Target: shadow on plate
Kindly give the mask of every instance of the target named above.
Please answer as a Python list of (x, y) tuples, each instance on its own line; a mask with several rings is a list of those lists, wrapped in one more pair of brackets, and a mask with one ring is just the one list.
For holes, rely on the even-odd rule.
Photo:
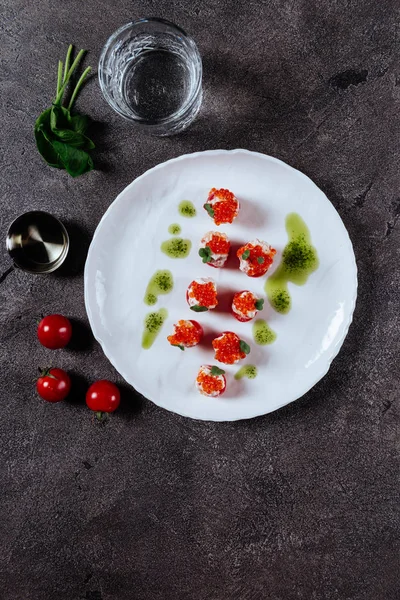
[[(231, 314), (231, 310), (232, 302), (235, 291), (230, 288), (227, 288), (223, 286), (218, 286), (218, 304), (215, 310), (216, 313), (220, 313)], [(234, 321), (233, 324), (234, 325), (236, 321)]]
[(221, 332), (218, 332), (214, 329), (209, 328), (208, 326), (205, 326), (201, 325), (203, 326), (204, 334), (202, 339), (198, 346), (207, 350), (209, 350), (213, 353), (214, 351), (212, 346), (212, 342), (215, 338), (219, 336)]
[(239, 259), (237, 256), (237, 252), (239, 248), (243, 246), (247, 242), (243, 241), (231, 240), (231, 246), (228, 258), (223, 268), (230, 270), (238, 271), (239, 267)]

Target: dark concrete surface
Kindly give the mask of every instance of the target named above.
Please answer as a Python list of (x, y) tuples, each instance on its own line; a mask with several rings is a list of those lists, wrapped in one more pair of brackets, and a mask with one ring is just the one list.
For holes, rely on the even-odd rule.
[[(395, 600), (399, 598), (399, 335), (400, 147), (399, 2), (312, 0), (138, 2), (1, 0), (1, 235), (4, 239), (8, 223), (23, 211), (36, 208), (50, 211), (65, 221), (73, 237), (72, 256), (64, 272), (38, 278), (12, 269), (3, 246), (0, 258), (1, 463), (0, 600)], [(138, 397), (121, 380), (90, 336), (84, 307), (82, 269), (88, 244), (101, 216), (118, 193), (137, 176), (162, 161), (194, 150), (243, 147), (277, 156), (310, 176), (327, 194), (343, 218), (353, 242), (359, 270), (359, 299), (348, 338), (326, 377), (301, 400), (273, 414), (247, 422), (220, 424), (196, 422), (171, 414)], [(95, 77), (84, 89), (77, 106), (98, 121), (93, 134), (98, 146), (95, 158), (99, 170), (76, 180), (45, 165), (36, 151), (32, 132), (34, 120), (49, 103), (55, 87), (57, 61), (71, 42), (90, 51), (86, 63), (96, 65), (101, 47), (110, 33), (129, 19), (157, 15), (176, 21), (194, 36), (204, 59), (204, 104), (198, 121), (185, 133), (173, 139), (150, 139), (113, 114), (102, 98)], [(74, 349), (49, 353), (35, 341), (35, 322), (39, 315), (58, 311), (71, 317), (78, 332)], [(87, 382), (107, 377), (123, 385), (122, 409), (103, 425), (94, 422), (83, 402)], [(38, 366), (52, 363), (73, 372), (74, 392), (68, 401), (54, 406), (37, 399), (32, 381)]]

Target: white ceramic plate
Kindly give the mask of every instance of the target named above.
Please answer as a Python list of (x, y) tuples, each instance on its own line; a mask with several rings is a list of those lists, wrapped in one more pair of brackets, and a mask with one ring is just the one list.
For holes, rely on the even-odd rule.
[[(339, 215), (326, 197), (309, 178), (277, 159), (245, 150), (224, 151), (218, 150), (183, 156), (159, 165), (142, 175), (123, 190), (104, 215), (95, 233), (89, 252), (85, 270), (85, 302), (91, 326), (106, 355), (122, 376), (142, 394), (160, 406), (185, 416), (212, 421), (228, 421), (253, 417), (273, 411), (300, 397), (324, 376), (342, 344), (352, 319), (357, 289), (357, 271), (351, 242)], [(320, 264), (304, 286), (289, 285), (293, 307), (287, 315), (277, 314), (266, 301), (264, 311), (257, 316), (266, 319), (277, 335), (277, 340), (270, 346), (256, 346), (252, 340), (252, 323), (239, 323), (230, 314), (214, 311), (196, 314), (189, 310), (185, 297), (186, 286), (196, 277), (214, 277), (221, 293), (249, 289), (262, 295), (265, 278), (251, 279), (236, 269), (213, 269), (203, 264), (197, 253), (199, 240), (206, 231), (218, 229), (226, 232), (232, 241), (245, 243), (257, 238), (270, 242), (278, 251), (269, 274), (277, 267), (287, 240), (285, 218), (289, 212), (298, 212), (309, 227), (313, 244), (318, 252)], [(208, 338), (225, 330), (233, 330), (249, 343), (252, 350), (243, 363), (255, 364), (259, 370), (256, 380), (233, 379), (239, 365), (226, 366), (227, 392), (218, 399), (202, 397), (195, 388), (194, 382), (200, 364), (215, 364), (211, 345), (189, 349), (184, 352), (170, 346), (166, 339), (178, 319), (194, 319), (202, 323)], [(216, 228), (202, 207), (210, 187), (231, 189), (241, 201), (241, 213), (233, 224)], [(170, 294), (160, 297), (156, 307), (145, 306), (143, 299), (149, 279), (157, 269), (169, 269), (174, 275), (174, 289)], [(178, 222), (182, 228), (182, 237), (192, 240), (192, 251), (187, 259), (171, 259), (160, 251), (161, 242), (169, 238), (168, 225)], [(164, 306), (170, 314), (151, 350), (143, 350), (141, 344), (144, 317), (147, 313)], [(197, 208), (197, 216), (191, 219), (179, 217), (178, 204), (185, 199), (191, 200)]]

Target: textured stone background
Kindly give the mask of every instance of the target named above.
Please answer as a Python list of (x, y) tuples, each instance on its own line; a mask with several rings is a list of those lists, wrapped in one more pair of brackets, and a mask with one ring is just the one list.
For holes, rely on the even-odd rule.
[[(0, 257), (1, 470), (0, 593), (1, 600), (297, 600), (394, 600), (399, 598), (399, 278), (400, 150), (399, 2), (316, 0), (198, 0), (173, 2), (82, 0), (1, 0), (1, 237), (16, 214), (35, 208), (51, 211), (68, 225), (73, 239), (73, 254), (63, 273), (37, 278), (12, 269), (3, 246)], [(359, 270), (359, 299), (348, 338), (327, 376), (301, 400), (273, 414), (247, 422), (220, 424), (193, 422), (160, 409), (125, 387), (123, 407), (104, 426), (94, 423), (83, 402), (87, 381), (105, 377), (123, 383), (90, 335), (84, 309), (82, 268), (87, 247), (100, 217), (119, 192), (138, 175), (160, 162), (193, 150), (243, 147), (277, 156), (310, 176), (327, 194), (342, 217), (353, 241)], [(98, 144), (97, 171), (76, 180), (46, 166), (34, 148), (33, 121), (48, 104), (54, 92), (57, 61), (71, 42), (90, 51), (86, 62), (96, 65), (101, 47), (110, 33), (132, 18), (159, 15), (179, 23), (195, 37), (203, 57), (205, 96), (200, 119), (185, 133), (174, 139), (150, 139), (110, 112), (93, 77), (82, 94), (78, 106), (99, 122), (93, 136)], [(75, 348), (50, 354), (35, 341), (35, 321), (41, 313), (61, 312), (73, 318), (79, 341)], [(32, 382), (37, 366), (51, 362), (74, 373), (75, 392), (70, 400), (54, 407), (37, 399)]]

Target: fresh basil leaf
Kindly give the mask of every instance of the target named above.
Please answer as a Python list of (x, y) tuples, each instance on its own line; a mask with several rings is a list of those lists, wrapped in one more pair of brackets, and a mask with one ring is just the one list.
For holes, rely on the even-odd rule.
[(249, 258), (250, 254), (250, 250), (248, 249), (246, 250), (245, 250), (241, 256), (242, 259), (247, 260)]
[(88, 153), (83, 150), (74, 147), (59, 141), (55, 140), (51, 143), (58, 154), (66, 170), (72, 177), (76, 177), (93, 169), (93, 162)]
[(261, 311), (263, 309), (264, 303), (264, 299), (257, 299), (255, 303), (255, 308), (259, 311)]
[(42, 113), (35, 122), (34, 131), (35, 138), (37, 147), (40, 154), (49, 165), (58, 168), (63, 168), (62, 162), (60, 160), (58, 154), (52, 145), (52, 136), (50, 126), (50, 121), (51, 109), (49, 108)]
[(55, 105), (51, 106), (50, 121), (50, 126), (53, 133), (57, 130), (64, 129), (69, 129), (69, 123), (68, 121), (69, 111), (63, 107)]
[(78, 133), (85, 134), (85, 133), (89, 126), (90, 122), (89, 116), (85, 115), (76, 114), (73, 116), (69, 115), (69, 122), (70, 128), (77, 132)]
[(259, 264), (263, 264), (265, 261), (264, 257), (261, 257), (261, 256), (257, 258), (258, 265)]
[(45, 126), (46, 128), (50, 128), (50, 122), (51, 108), (49, 108), (42, 112), (37, 119), (35, 123), (35, 129), (37, 129), (41, 127), (41, 126)]
[(52, 144), (46, 137), (41, 129), (35, 129), (34, 133), (37, 147), (39, 152), (48, 165), (57, 168), (62, 169), (63, 165), (56, 151), (53, 147)]
[(240, 340), (239, 344), (240, 348), (241, 351), (246, 354), (246, 355), (250, 353), (250, 347), (244, 340)]
[(89, 150), (95, 147), (94, 143), (86, 136), (82, 133), (73, 129), (70, 122), (71, 118), (69, 110), (61, 106), (54, 105), (51, 107), (50, 118), (50, 126), (52, 134), (68, 145), (85, 150)]
[(199, 306), (195, 305), (196, 306), (191, 306), (190, 309), (195, 312), (203, 312), (208, 311), (208, 308), (203, 306)]
[(206, 211), (207, 211), (210, 216), (211, 217), (213, 218), (215, 213), (214, 209), (213, 209), (211, 204), (207, 203), (203, 205)]
[(65, 143), (76, 148), (80, 148), (84, 150), (89, 150), (95, 147), (94, 143), (88, 138), (84, 135), (69, 129), (52, 129), (54, 135)]
[(210, 374), (214, 376), (223, 375), (225, 374), (225, 371), (216, 366), (212, 366), (211, 369)]

